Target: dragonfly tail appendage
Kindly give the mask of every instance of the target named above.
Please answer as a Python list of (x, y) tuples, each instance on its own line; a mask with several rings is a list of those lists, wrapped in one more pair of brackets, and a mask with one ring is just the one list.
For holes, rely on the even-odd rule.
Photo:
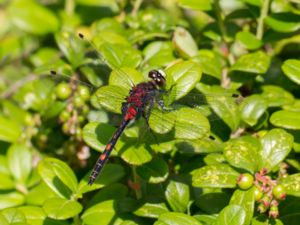
[(97, 161), (89, 178), (88, 184), (91, 185), (92, 185), (101, 171), (103, 167), (114, 147), (116, 143), (123, 131), (130, 121), (131, 120), (123, 120), (123, 121), (106, 146), (105, 150), (104, 151), (100, 156)]

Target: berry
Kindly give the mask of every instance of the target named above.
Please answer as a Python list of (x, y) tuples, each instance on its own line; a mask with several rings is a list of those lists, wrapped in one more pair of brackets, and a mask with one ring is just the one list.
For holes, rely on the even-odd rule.
[(276, 206), (271, 206), (269, 212), (269, 217), (276, 218), (280, 215), (279, 214), (278, 207)]
[(255, 200), (257, 201), (261, 199), (263, 195), (263, 192), (257, 187), (255, 187), (254, 196), (255, 194)]
[(79, 96), (75, 96), (73, 100), (74, 105), (79, 108), (79, 107), (83, 107), (84, 105), (84, 100)]
[(272, 192), (273, 196), (277, 199), (280, 200), (284, 200), (286, 196), (286, 194), (284, 186), (280, 185), (277, 185), (273, 187)]
[(64, 110), (60, 113), (59, 117), (60, 121), (65, 122), (71, 117), (71, 116), (70, 112), (69, 112), (65, 110)]
[(66, 83), (64, 82), (59, 83), (56, 87), (55, 90), (56, 95), (59, 99), (64, 100), (70, 97), (72, 92), (72, 90), (70, 86)]
[(250, 188), (253, 184), (254, 179), (252, 175), (248, 173), (243, 173), (245, 174), (240, 174), (240, 175), (237, 180), (237, 184), (241, 189), (245, 190)]
[(90, 91), (88, 87), (81, 85), (79, 85), (78, 88), (77, 92), (81, 98), (85, 101), (87, 101), (90, 97)]

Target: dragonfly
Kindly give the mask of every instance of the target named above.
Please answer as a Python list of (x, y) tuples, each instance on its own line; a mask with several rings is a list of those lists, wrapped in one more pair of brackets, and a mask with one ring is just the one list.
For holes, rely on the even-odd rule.
[[(121, 103), (117, 106), (113, 106), (110, 108), (121, 108), (122, 118), (121, 123), (108, 142), (104, 150), (97, 160), (89, 177), (88, 184), (92, 185), (100, 174), (118, 140), (127, 126), (136, 119), (143, 117), (150, 128), (158, 133), (168, 133), (175, 125), (176, 127), (180, 138), (195, 139), (208, 134), (210, 129), (208, 119), (196, 110), (190, 111), (185, 107), (180, 107), (177, 111), (168, 107), (170, 104), (165, 102), (162, 95), (166, 96), (170, 99), (176, 100), (178, 98), (186, 97), (188, 90), (182, 93), (176, 90), (176, 83), (169, 85), (168, 90), (166, 90), (166, 74), (161, 70), (155, 69), (150, 71), (148, 74), (149, 81), (139, 82), (136, 84), (131, 80), (129, 75), (123, 69), (108, 63), (98, 51), (101, 60), (112, 69), (111, 78), (113, 73), (113, 72), (125, 82), (118, 82), (129, 84), (130, 88), (128, 88), (129, 92), (125, 98), (119, 96), (113, 91), (109, 91), (105, 93), (105, 86), (97, 90), (94, 94), (96, 97), (98, 102), (102, 103), (111, 98)], [(233, 93), (225, 93), (223, 92), (218, 94), (213, 93), (211, 94), (207, 93), (205, 96), (207, 101), (211, 101), (211, 105), (215, 107), (216, 111), (223, 111), (219, 104), (214, 105), (212, 100), (217, 99), (222, 102), (222, 98), (225, 99), (228, 97), (234, 97)], [(184, 112), (189, 115), (184, 122), (176, 121), (176, 112)], [(199, 103), (203, 102), (204, 94), (194, 94), (192, 98)], [(160, 109), (160, 113), (157, 113), (158, 110), (153, 105), (158, 105)], [(84, 39), (83, 35), (79, 34), (80, 39)], [(163, 123), (156, 122), (163, 119)], [(188, 129), (187, 127), (184, 123), (189, 123)], [(202, 123), (201, 128), (197, 124)], [(199, 131), (203, 126), (203, 131)], [(160, 127), (156, 125), (160, 123)], [(197, 121), (195, 126), (194, 121)]]

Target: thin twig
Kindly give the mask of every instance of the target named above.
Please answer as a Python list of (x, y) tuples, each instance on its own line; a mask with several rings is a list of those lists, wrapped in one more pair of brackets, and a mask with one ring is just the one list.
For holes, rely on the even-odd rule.
[(261, 40), (263, 36), (264, 28), (264, 20), (268, 13), (270, 2), (270, 0), (264, 0), (263, 3), (261, 10), (260, 16), (258, 20), (257, 30), (256, 35), (257, 39)]

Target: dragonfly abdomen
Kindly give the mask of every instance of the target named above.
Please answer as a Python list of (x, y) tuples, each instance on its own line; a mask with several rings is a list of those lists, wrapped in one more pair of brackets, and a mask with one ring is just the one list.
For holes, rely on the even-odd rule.
[(130, 119), (128, 120), (123, 120), (121, 124), (110, 140), (106, 147), (104, 151), (100, 156), (97, 161), (89, 178), (88, 184), (91, 185), (93, 184), (96, 179), (98, 175), (101, 171), (114, 147), (116, 143), (123, 131), (130, 121)]

